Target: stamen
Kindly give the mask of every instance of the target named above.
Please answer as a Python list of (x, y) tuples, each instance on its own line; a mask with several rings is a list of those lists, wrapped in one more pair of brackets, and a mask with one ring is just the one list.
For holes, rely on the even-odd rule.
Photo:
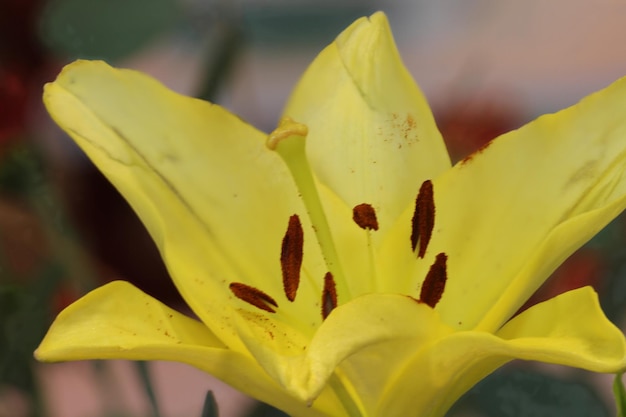
[(372, 291), (376, 290), (378, 283), (375, 258), (375, 251), (372, 244), (372, 237), (369, 231), (372, 230), (377, 231), (379, 227), (376, 212), (373, 206), (367, 203), (363, 203), (355, 206), (353, 209), (353, 221), (360, 227), (368, 232), (366, 236), (369, 255), (369, 265), (370, 269), (369, 280), (369, 285)]
[(378, 223), (375, 210), (371, 205), (366, 203), (363, 203), (358, 205), (353, 208), (353, 219), (356, 224), (360, 227), (365, 230), (378, 230)]
[(300, 220), (298, 215), (294, 214), (289, 219), (288, 227), (283, 239), (282, 243), (280, 260), (283, 280), (283, 285), (286, 296), (289, 301), (293, 302), (295, 299), (300, 280), (300, 274), (303, 257), (303, 231)]
[(324, 278), (324, 286), (321, 303), (321, 308), (322, 318), (326, 319), (329, 314), (337, 307), (337, 298), (335, 282), (333, 276), (331, 272), (327, 272)]
[(271, 313), (275, 313), (274, 307), (278, 308), (278, 305), (272, 297), (262, 291), (243, 283), (230, 283), (229, 288), (236, 297), (260, 309)]
[(419, 242), (418, 258), (423, 258), (425, 254), (428, 244), (431, 238), (435, 219), (435, 210), (433, 188), (431, 180), (426, 180), (421, 186), (416, 201), (414, 214), (412, 220), (412, 227), (411, 240), (412, 250), (415, 251)]
[(419, 301), (428, 305), (432, 308), (434, 308), (441, 298), (444, 291), (447, 278), (447, 255), (444, 253), (439, 253), (436, 257), (435, 261), (431, 266), (422, 285), (420, 295)]

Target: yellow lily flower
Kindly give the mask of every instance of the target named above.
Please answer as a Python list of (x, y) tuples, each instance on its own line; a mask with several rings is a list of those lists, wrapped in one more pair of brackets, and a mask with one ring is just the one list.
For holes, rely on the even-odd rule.
[(113, 69), (101, 62), (80, 61), (67, 66), (55, 81), (46, 86), (44, 101), (54, 120), (70, 135), (125, 196), (153, 236), (177, 287), (199, 320), (183, 316), (124, 281), (113, 282), (91, 292), (60, 313), (34, 355), (41, 361), (123, 358), (185, 362), (210, 373), (242, 391), (296, 416), (442, 416), (465, 391), (501, 365), (515, 358), (574, 366), (598, 372), (616, 372), (626, 369), (625, 335), (605, 318), (591, 287), (570, 291), (512, 316), (560, 263), (626, 208), (626, 80), (621, 80), (564, 111), (547, 115), (498, 139), (453, 167), (426, 101), (400, 60), (385, 15), (379, 13), (356, 21), (316, 58), (294, 91), (279, 127), (267, 136), (218, 106), (173, 93), (151, 78), (134, 71)]

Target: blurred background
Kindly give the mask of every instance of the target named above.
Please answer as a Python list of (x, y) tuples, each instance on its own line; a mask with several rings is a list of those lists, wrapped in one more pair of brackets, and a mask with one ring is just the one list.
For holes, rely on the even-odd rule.
[[(32, 354), (56, 313), (90, 289), (115, 278), (128, 280), (171, 306), (184, 310), (184, 304), (169, 279), (150, 238), (124, 201), (74, 145), (48, 118), (40, 102), (43, 83), (53, 80), (63, 65), (77, 58), (100, 58), (118, 66), (135, 68), (152, 75), (176, 91), (220, 103), (264, 131), (273, 130), (292, 87), (317, 53), (356, 18), (383, 9), (388, 16), (404, 61), (428, 97), (454, 160), (460, 159), (495, 136), (520, 126), (543, 113), (557, 111), (626, 74), (626, 3), (618, 0), (528, 0), (515, 2), (496, 0), (342, 0), (0, 0), (0, 417), (200, 417), (207, 390), (214, 392), (222, 417), (282, 415), (269, 407), (256, 403), (192, 367), (171, 363), (91, 362), (45, 365), (33, 363)], [(614, 416), (609, 376), (594, 375), (577, 370), (514, 362), (475, 387), (449, 415), (454, 416)], [(626, 223), (621, 217), (563, 265), (530, 303), (546, 299), (565, 290), (591, 284), (600, 292), (603, 308), (611, 320), (623, 328), (626, 303)]]

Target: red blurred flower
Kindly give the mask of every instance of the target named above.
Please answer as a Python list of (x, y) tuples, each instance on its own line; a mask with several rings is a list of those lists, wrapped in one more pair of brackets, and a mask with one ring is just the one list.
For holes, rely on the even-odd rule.
[(45, 51), (38, 38), (38, 19), (43, 6), (43, 0), (3, 0), (0, 4), (0, 146), (4, 146), (7, 142), (19, 134), (26, 126), (29, 98), (39, 91), (41, 84), (39, 80), (41, 70), (45, 62)]
[(446, 101), (435, 113), (437, 124), (443, 136), (453, 161), (457, 161), (469, 155), (500, 135), (519, 127), (525, 122), (520, 106), (507, 94), (499, 94), (495, 93), (490, 95), (480, 94), (465, 96), (458, 96)]
[(603, 282), (602, 278), (606, 275), (606, 260), (602, 257), (602, 253), (590, 248), (582, 248), (576, 252), (561, 265), (544, 284), (527, 302), (520, 310), (520, 312), (536, 304), (554, 297), (559, 294), (588, 285), (594, 287), (596, 291), (602, 292)]

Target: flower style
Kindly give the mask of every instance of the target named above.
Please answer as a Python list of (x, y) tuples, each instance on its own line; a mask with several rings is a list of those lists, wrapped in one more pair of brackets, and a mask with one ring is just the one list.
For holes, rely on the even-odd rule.
[(499, 138), (453, 167), (424, 97), (401, 62), (384, 14), (358, 19), (316, 58), (296, 87), (278, 129), (267, 136), (217, 105), (175, 94), (152, 79), (135, 71), (113, 69), (101, 62), (80, 61), (67, 66), (56, 81), (46, 86), (44, 99), (51, 116), (71, 136), (126, 197), (155, 240), (178, 289), (199, 320), (183, 316), (125, 282), (114, 282), (92, 291), (60, 314), (35, 354), (42, 361), (120, 358), (185, 362), (210, 373), (242, 391), (296, 416), (441, 416), (469, 388), (498, 367), (515, 358), (574, 366), (598, 372), (616, 372), (626, 369), (625, 336), (604, 317), (594, 291), (588, 287), (573, 290), (513, 315), (559, 264), (626, 208), (626, 80), (621, 80), (565, 110), (541, 118)]

